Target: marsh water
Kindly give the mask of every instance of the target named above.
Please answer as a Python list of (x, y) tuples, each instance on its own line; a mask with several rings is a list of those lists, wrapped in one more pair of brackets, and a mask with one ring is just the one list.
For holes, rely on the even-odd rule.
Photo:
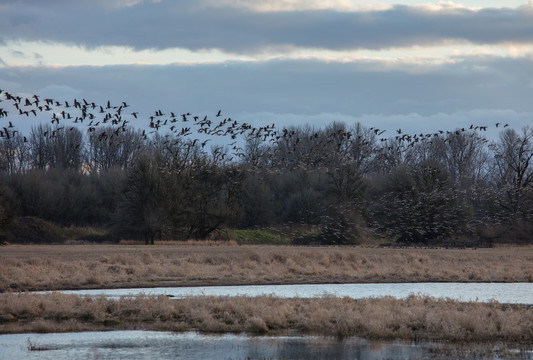
[(270, 285), (236, 286), (182, 287), (165, 288), (105, 289), (63, 291), (64, 293), (82, 295), (98, 296), (102, 295), (112, 298), (118, 298), (122, 296), (135, 296), (140, 294), (151, 295), (165, 295), (176, 298), (182, 298), (192, 296), (248, 296), (271, 295), (284, 298), (298, 297), (305, 298), (329, 295), (340, 297), (350, 297), (355, 299), (390, 296), (398, 298), (405, 298), (411, 295), (425, 295), (437, 298), (449, 298), (461, 301), (473, 301), (486, 302), (494, 300), (501, 303), (516, 304), (528, 304), (533, 305), (533, 283), (388, 283), (384, 284), (324, 284), (302, 285)]
[[(414, 358), (421, 359), (504, 359), (513, 358), (533, 360), (533, 346), (527, 347), (509, 344), (455, 344), (440, 342), (375, 341), (354, 337), (340, 339), (332, 337), (304, 336), (287, 333), (283, 336), (252, 336), (244, 334), (207, 335), (194, 332), (177, 333), (142, 331), (112, 331), (104, 332), (0, 335), (0, 359), (120, 359), (410, 359)], [(399, 283), (395, 284), (339, 284), (193, 287), (79, 290), (62, 292), (71, 294), (117, 298), (122, 296), (151, 295), (166, 295), (177, 299), (192, 296), (249, 296), (270, 295), (287, 298), (292, 297), (310, 298), (328, 295), (358, 299), (362, 298), (390, 296), (403, 299), (411, 295), (425, 295), (437, 298), (450, 298), (462, 301), (496, 301), (505, 303), (533, 305), (533, 283)]]
[(524, 359), (533, 359), (533, 352), (525, 348), (499, 345), (470, 346), (433, 342), (408, 342), (396, 341), (388, 342), (367, 340), (355, 337), (341, 339), (330, 337), (289, 335), (283, 336), (251, 336), (240, 334), (205, 335), (194, 332), (177, 333), (144, 331), (114, 331), (108, 332), (67, 333), (63, 334), (21, 334), (0, 336), (0, 359), (51, 359), (55, 360), (72, 359), (414, 359), (454, 359), (458, 358), (477, 359), (489, 358), (502, 359), (513, 357)]

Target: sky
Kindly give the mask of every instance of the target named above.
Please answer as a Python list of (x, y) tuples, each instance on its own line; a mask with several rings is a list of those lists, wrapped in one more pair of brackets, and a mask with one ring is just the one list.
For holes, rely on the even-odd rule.
[(156, 110), (214, 116), (220, 108), (225, 116), (256, 125), (276, 123), (279, 127), (308, 124), (318, 128), (339, 120), (384, 129), (392, 136), (397, 128), (416, 133), (439, 129), (450, 130), (472, 124), (493, 126), (496, 122), (508, 123), (516, 129), (533, 124), (533, 1), (511, 0), (416, 1), (297, 0), (92, 0), (0, 0), (0, 89), (27, 96), (34, 94), (65, 100), (83, 97), (101, 103), (126, 101), (139, 115), (138, 126)]

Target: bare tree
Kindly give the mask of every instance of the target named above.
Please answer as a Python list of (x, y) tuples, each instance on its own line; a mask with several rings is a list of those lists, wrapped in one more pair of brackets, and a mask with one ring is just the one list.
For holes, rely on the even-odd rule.
[(136, 237), (142, 234), (145, 240), (145, 244), (154, 244), (154, 238), (161, 238), (169, 226), (168, 195), (169, 195), (164, 174), (161, 170), (160, 165), (160, 157), (156, 154), (147, 152), (137, 157), (134, 164), (128, 172), (124, 190), (118, 209), (117, 219), (118, 231), (120, 235)]
[(126, 169), (130, 167), (135, 157), (144, 147), (144, 138), (141, 132), (131, 128), (127, 128), (107, 126), (108, 127), (97, 128), (89, 134), (89, 139), (85, 157), (90, 168), (100, 171), (109, 169), (115, 167)]
[(441, 153), (435, 155), (441, 155), (455, 184), (463, 191), (473, 186), (477, 183), (487, 178), (487, 167), (489, 156), (487, 149), (488, 141), (476, 132), (472, 132), (454, 131), (449, 134), (444, 142), (444, 147), (440, 149)]
[(12, 136), (0, 138), (0, 171), (4, 171), (11, 174), (13, 173), (26, 171), (29, 167), (29, 145), (26, 138), (18, 132)]
[(49, 166), (50, 162), (51, 151), (49, 142), (49, 135), (51, 132), (51, 126), (47, 124), (46, 125), (40, 124), (31, 128), (29, 137), (31, 157), (31, 167), (35, 169), (44, 169)]
[(533, 175), (533, 129), (526, 127), (519, 133), (512, 129), (506, 129), (501, 134), (499, 143), (494, 144), (495, 152), (496, 187), (506, 195), (506, 201), (500, 204), (514, 216), (525, 217), (531, 216), (533, 211), (532, 207)]
[(75, 169), (79, 169), (82, 163), (83, 136), (80, 130), (74, 127), (69, 127), (59, 126), (53, 127), (48, 124), (40, 124), (31, 129), (29, 138), (31, 158), (31, 163), (33, 168), (44, 169), (51, 167), (57, 167)]

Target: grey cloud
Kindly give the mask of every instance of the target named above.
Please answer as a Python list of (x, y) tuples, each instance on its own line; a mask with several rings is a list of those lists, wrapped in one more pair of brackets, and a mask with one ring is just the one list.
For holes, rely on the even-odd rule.
[(25, 54), (21, 51), (15, 50), (17, 51), (13, 50), (15, 51), (11, 51), (11, 54), (16, 57), (25, 57)]
[(260, 63), (236, 63), (190, 66), (119, 66), (51, 68), (47, 67), (17, 68), (0, 68), (0, 83), (19, 82), (24, 92), (29, 93), (46, 89), (44, 96), (55, 96), (50, 85), (60, 88), (77, 89), (78, 95), (102, 102), (109, 99), (115, 102), (126, 101), (142, 114), (149, 115), (159, 106), (164, 110), (177, 112), (214, 113), (221, 108), (228, 114), (269, 112), (274, 113), (290, 113), (302, 116), (312, 116), (322, 113), (338, 113), (354, 117), (376, 114), (380, 116), (406, 115), (415, 113), (425, 117), (440, 113), (452, 113), (470, 111), (478, 109), (511, 109), (519, 113), (530, 112), (533, 93), (529, 78), (523, 74), (533, 74), (533, 63), (522, 59), (475, 59), (474, 63), (467, 61), (453, 65), (446, 65), (431, 72), (415, 74), (401, 71), (371, 71), (365, 64), (350, 64), (324, 63), (316, 61), (275, 61)]
[(232, 8), (203, 8), (196, 6), (194, 0), (176, 2), (142, 2), (134, 6), (111, 10), (81, 3), (62, 7), (47, 3), (42, 6), (35, 2), (30, 5), (12, 4), (0, 16), (0, 41), (18, 39), (66, 42), (91, 47), (106, 45), (124, 45), (139, 49), (180, 47), (189, 49), (218, 48), (226, 51), (243, 53), (257, 51), (268, 47), (290, 46), (331, 49), (335, 50), (364, 48), (378, 49), (402, 46), (435, 44), (450, 39), (462, 40), (477, 43), (524, 42), (531, 43), (533, 39), (533, 9), (527, 6), (514, 9), (485, 9), (477, 12), (465, 9), (434, 11), (423, 11), (419, 8), (398, 5), (387, 11), (343, 12), (322, 10), (258, 13)]

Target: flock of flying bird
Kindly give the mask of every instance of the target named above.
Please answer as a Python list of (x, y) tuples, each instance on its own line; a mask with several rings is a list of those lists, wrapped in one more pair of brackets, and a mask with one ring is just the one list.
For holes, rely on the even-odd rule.
[[(116, 139), (121, 140), (120, 133), (127, 131), (129, 122), (139, 118), (139, 112), (129, 111), (130, 105), (125, 102), (113, 104), (109, 101), (102, 105), (82, 98), (66, 101), (32, 95), (28, 97), (13, 94), (0, 89), (0, 138), (10, 139), (16, 135), (18, 131), (11, 120), (3, 125), (1, 119), (10, 117), (13, 111), (17, 117), (32, 117), (42, 119), (41, 114), (50, 114), (50, 124), (57, 126), (51, 132), (43, 135), (53, 137), (62, 129), (73, 130), (85, 125), (89, 136), (102, 141)], [(313, 147), (322, 147), (340, 138), (348, 139), (357, 137), (364, 144), (367, 140), (349, 130), (340, 130), (331, 134), (333, 138), (325, 139), (318, 132), (305, 134), (309, 139), (302, 138), (302, 133), (289, 128), (277, 130), (275, 124), (259, 127), (255, 127), (246, 123), (241, 123), (228, 117), (223, 117), (221, 109), (216, 113), (214, 121), (206, 116), (201, 117), (190, 113), (181, 114), (172, 112), (165, 113), (161, 110), (157, 110), (146, 119), (148, 123), (142, 131), (143, 138), (147, 139), (149, 135), (160, 131), (165, 133), (165, 143), (178, 142), (180, 138), (190, 139), (192, 145), (198, 145), (203, 149), (213, 137), (229, 137), (231, 142), (227, 144), (236, 156), (244, 155), (243, 150), (238, 143), (238, 138), (242, 136), (246, 139), (256, 138), (271, 144), (288, 145), (289, 152), (294, 151), (307, 140), (314, 143)], [(396, 130), (397, 134), (392, 138), (382, 137), (385, 131), (377, 128), (370, 128), (376, 138), (383, 142), (393, 139), (402, 146), (411, 147), (420, 142), (431, 142), (433, 138), (454, 133), (469, 132), (472, 137), (478, 131), (486, 131), (488, 126), (476, 126), (472, 125), (468, 128), (462, 128), (451, 131), (440, 130), (430, 134), (404, 134), (401, 129)], [(214, 148), (215, 155), (227, 156), (218, 146)], [(3, 107), (3, 103), (7, 103), (10, 110)], [(108, 132), (109, 126), (113, 128), (112, 132)], [(23, 141), (28, 142), (27, 138), (23, 136)], [(496, 122), (496, 127), (502, 125)], [(194, 139), (194, 133), (199, 135)], [(508, 123), (501, 127), (508, 127)], [(234, 159), (228, 155), (227, 159)]]
[[(11, 115), (9, 110), (1, 106), (3, 102), (11, 103), (16, 115), (20, 117), (36, 117), (43, 113), (51, 113), (50, 124), (59, 126), (61, 122), (72, 121), (67, 129), (74, 130), (77, 126), (86, 125), (88, 134), (96, 137), (100, 140), (105, 140), (109, 138), (118, 137), (120, 133), (126, 131), (131, 120), (139, 118), (138, 112), (129, 112), (125, 110), (131, 106), (124, 102), (113, 106), (110, 101), (103, 105), (84, 99), (75, 99), (71, 102), (67, 101), (61, 101), (49, 98), (42, 99), (36, 94), (28, 98), (12, 94), (6, 91), (0, 90), (0, 119)], [(274, 134), (274, 124), (256, 128), (246, 123), (240, 123), (228, 117), (223, 119), (221, 109), (215, 114), (216, 121), (209, 119), (206, 115), (202, 118), (188, 113), (177, 115), (173, 112), (166, 114), (161, 110), (156, 110), (148, 119), (147, 129), (143, 130), (142, 134), (145, 140), (151, 134), (166, 129), (168, 138), (172, 134), (179, 137), (185, 137), (191, 135), (195, 132), (209, 136), (229, 136), (235, 140), (239, 134), (266, 139)], [(0, 124), (0, 137), (10, 138), (16, 135), (18, 131), (11, 120), (7, 125)], [(110, 136), (105, 129), (106, 126), (112, 126), (115, 130)], [(201, 144), (203, 148), (210, 139), (206, 139)], [(201, 139), (192, 139), (193, 143), (199, 142)], [(49, 136), (54, 137), (53, 132)]]

